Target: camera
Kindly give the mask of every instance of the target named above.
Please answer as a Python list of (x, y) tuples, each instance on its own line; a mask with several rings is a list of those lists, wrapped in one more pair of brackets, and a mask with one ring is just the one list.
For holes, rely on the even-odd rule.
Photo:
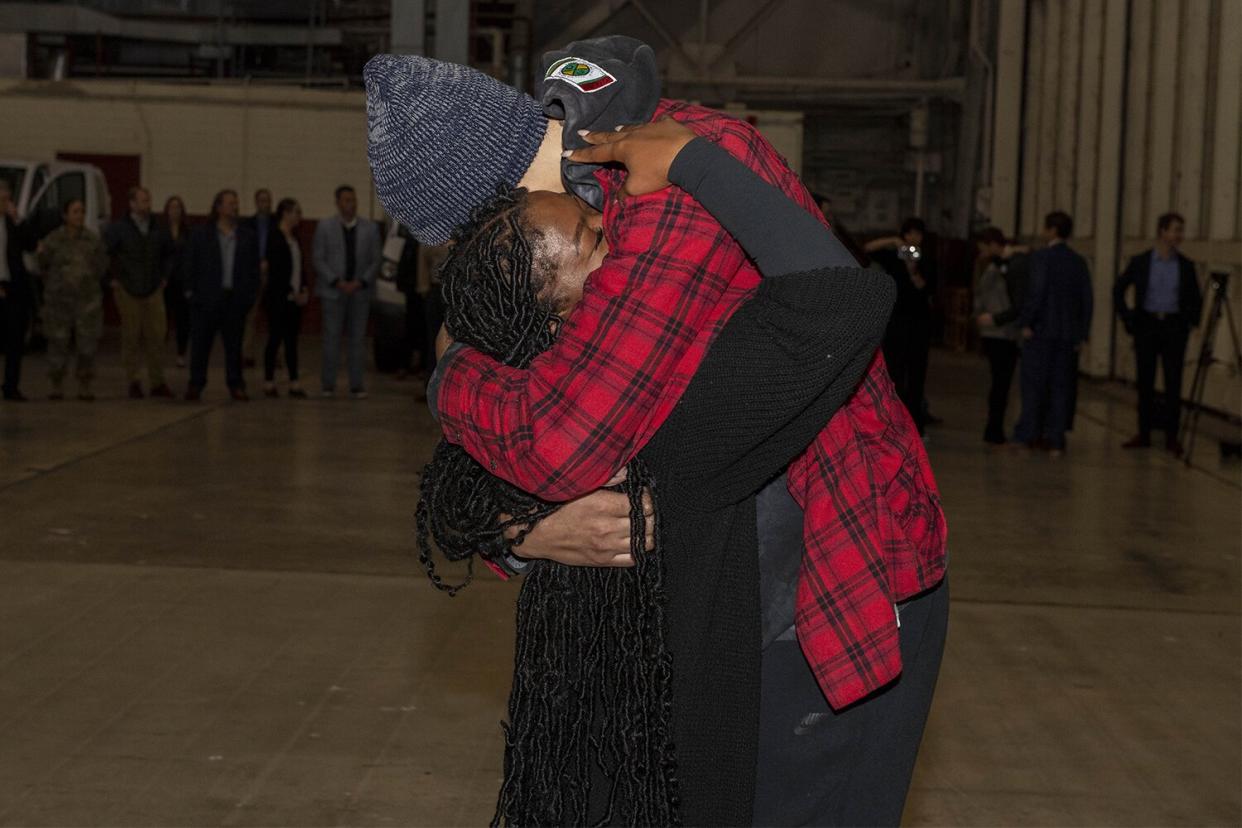
[(921, 251), (920, 247), (913, 245), (900, 245), (897, 250), (898, 258), (904, 261), (918, 261), (921, 257)]

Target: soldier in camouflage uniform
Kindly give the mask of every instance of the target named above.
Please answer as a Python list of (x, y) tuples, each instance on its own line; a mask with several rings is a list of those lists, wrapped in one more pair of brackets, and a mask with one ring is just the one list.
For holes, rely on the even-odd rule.
[(83, 201), (74, 199), (64, 208), (64, 224), (42, 240), (38, 256), (44, 286), (43, 329), (48, 342), (49, 373), (52, 384), (51, 399), (63, 399), (63, 382), (69, 361), (71, 336), (76, 344), (79, 399), (94, 400), (91, 384), (94, 376), (94, 359), (103, 326), (102, 281), (109, 262), (106, 249), (99, 236), (84, 226), (85, 212)]

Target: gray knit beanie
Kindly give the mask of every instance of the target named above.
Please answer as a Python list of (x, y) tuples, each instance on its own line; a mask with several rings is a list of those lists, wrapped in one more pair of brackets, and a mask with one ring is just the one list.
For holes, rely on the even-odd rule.
[(446, 243), (453, 229), (467, 220), (472, 209), (493, 195), (500, 181), (515, 187), (533, 161), (548, 126), (539, 104), (530, 96), (472, 68), (418, 56), (382, 54), (371, 58), (363, 72), (367, 92), (368, 154), (378, 197), (385, 210), (424, 244)]

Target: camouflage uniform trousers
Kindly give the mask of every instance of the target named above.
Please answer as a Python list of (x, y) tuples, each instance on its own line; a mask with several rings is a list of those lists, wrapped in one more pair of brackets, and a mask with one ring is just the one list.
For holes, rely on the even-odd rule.
[(106, 249), (98, 236), (87, 229), (74, 230), (63, 224), (43, 239), (38, 255), (45, 286), (42, 315), (45, 335), (48, 340), (48, 365), (54, 393), (60, 394), (71, 351), (70, 342), (76, 344), (78, 380), (83, 394), (89, 393), (94, 373), (94, 358), (102, 331), (103, 317), (101, 277), (108, 263)]
[(50, 282), (45, 289), (43, 312), (43, 329), (48, 342), (48, 359), (49, 375), (55, 392), (61, 390), (70, 357), (76, 349), (76, 374), (82, 392), (89, 391), (95, 372), (95, 356), (103, 327), (103, 310), (102, 291), (94, 273), (82, 275), (76, 280), (62, 276)]

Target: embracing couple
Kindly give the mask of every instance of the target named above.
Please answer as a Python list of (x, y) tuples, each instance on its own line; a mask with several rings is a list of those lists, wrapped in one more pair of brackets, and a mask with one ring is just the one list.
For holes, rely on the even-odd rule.
[(446, 305), (444, 353), (427, 395), (446, 437), (424, 471), (417, 514), (419, 554), (435, 585), (451, 592), (432, 559), (481, 560), (503, 578), (520, 573), (514, 677), (505, 732), (505, 768), (495, 821), (506, 824), (869, 825), (898, 824), (940, 666), (948, 615), (944, 518), (926, 454), (877, 351), (895, 295), (886, 275), (862, 270), (829, 230), (804, 187), (752, 125), (713, 110), (661, 98), (654, 54), (637, 40), (613, 37), (579, 42), (545, 57), (540, 101), (468, 68), (412, 56), (378, 56), (367, 67), (369, 155), (381, 203), (423, 243), (453, 242), (440, 274)]

